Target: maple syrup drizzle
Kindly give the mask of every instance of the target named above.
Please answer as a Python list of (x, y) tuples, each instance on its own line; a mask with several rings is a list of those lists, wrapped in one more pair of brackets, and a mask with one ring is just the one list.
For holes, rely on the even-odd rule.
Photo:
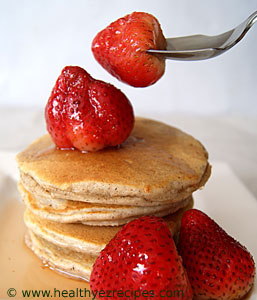
[[(17, 292), (15, 299), (22, 298), (22, 290), (50, 290), (53, 292), (55, 288), (61, 291), (63, 290), (90, 289), (89, 284), (85, 280), (49, 266), (48, 264), (43, 264), (41, 260), (25, 245), (24, 239), (26, 228), (23, 220), (23, 216), (25, 208), (24, 204), (16, 199), (9, 199), (3, 202), (4, 204), (0, 211), (0, 262), (2, 274), (0, 282), (0, 299), (8, 299), (7, 290), (10, 288), (15, 288)], [(68, 299), (67, 298), (58, 297), (58, 299)], [(86, 297), (82, 299), (91, 299)]]

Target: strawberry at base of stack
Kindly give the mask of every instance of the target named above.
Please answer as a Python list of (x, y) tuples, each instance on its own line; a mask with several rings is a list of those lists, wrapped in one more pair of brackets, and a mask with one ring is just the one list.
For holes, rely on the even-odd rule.
[(253, 258), (246, 248), (230, 236), (216, 223), (204, 213), (196, 209), (192, 209), (184, 213), (181, 224), (179, 243), (179, 252), (183, 259), (183, 263), (187, 271), (193, 289), (194, 295), (197, 300), (205, 300), (209, 299), (224, 300), (231, 300), (240, 299), (249, 292), (253, 285), (255, 274), (255, 266)]
[(124, 226), (101, 252), (94, 265), (90, 280), (91, 289), (94, 293), (102, 291), (112, 291), (112, 299), (129, 298), (143, 300), (152, 298), (157, 300), (166, 299), (172, 296), (172, 299), (179, 299), (192, 300), (192, 290), (186, 272), (183, 267), (181, 258), (178, 254), (172, 237), (169, 228), (163, 219), (155, 217), (142, 217), (131, 222)]

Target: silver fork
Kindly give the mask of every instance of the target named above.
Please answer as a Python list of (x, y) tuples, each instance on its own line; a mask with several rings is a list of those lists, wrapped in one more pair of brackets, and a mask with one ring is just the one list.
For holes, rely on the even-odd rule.
[(158, 50), (150, 49), (147, 51), (148, 53), (160, 55), (168, 59), (179, 60), (201, 60), (211, 58), (219, 55), (223, 53), (231, 48), (239, 42), (245, 35), (251, 27), (257, 20), (257, 11), (256, 11), (251, 15), (242, 23), (233, 29), (219, 35), (214, 36), (200, 35), (196, 35), (180, 37), (172, 38), (166, 38), (167, 46), (166, 50)]

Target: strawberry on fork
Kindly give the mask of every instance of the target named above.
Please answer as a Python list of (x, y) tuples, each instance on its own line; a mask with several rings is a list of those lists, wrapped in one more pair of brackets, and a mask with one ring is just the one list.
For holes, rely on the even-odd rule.
[(92, 51), (96, 59), (107, 71), (118, 79), (126, 83), (135, 87), (145, 87), (154, 84), (164, 74), (165, 68), (165, 58), (147, 53), (146, 51), (150, 49), (157, 49), (161, 50), (166, 48), (166, 41), (158, 21), (155, 17), (150, 14), (142, 12), (135, 12), (117, 20), (97, 34), (92, 43)]

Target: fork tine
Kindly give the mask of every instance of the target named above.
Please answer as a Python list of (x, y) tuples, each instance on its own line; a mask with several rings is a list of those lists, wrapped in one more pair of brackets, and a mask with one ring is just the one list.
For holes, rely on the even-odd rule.
[(166, 57), (164, 58), (179, 60), (199, 60), (211, 58), (221, 54), (228, 50), (238, 43), (245, 35), (252, 26), (257, 20), (257, 11), (256, 11), (248, 17), (245, 21), (233, 29), (219, 35), (214, 36), (200, 35), (196, 35), (180, 37), (170, 38), (166, 39), (167, 41), (167, 50), (159, 50), (151, 49), (147, 51), (149, 54), (160, 55)]

